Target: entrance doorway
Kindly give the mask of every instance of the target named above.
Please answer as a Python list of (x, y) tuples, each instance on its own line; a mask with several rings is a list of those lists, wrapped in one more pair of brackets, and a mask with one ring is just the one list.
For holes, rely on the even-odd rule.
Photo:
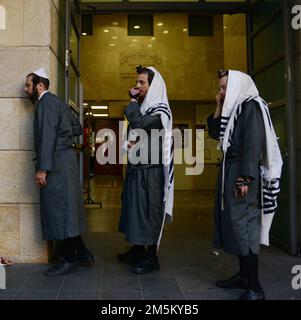
[[(287, 164), (288, 129), (283, 122), (288, 109), (285, 73), (285, 68), (287, 57), (280, 34), (285, 38), (282, 6), (284, 1), (274, 1), (271, 7), (271, 1), (261, 1), (261, 7), (252, 1), (240, 2), (207, 3), (202, 1), (195, 3), (180, 2), (175, 5), (167, 3), (133, 3), (126, 1), (115, 3), (105, 2), (71, 1), (79, 10), (82, 17), (85, 16), (85, 26), (89, 32), (77, 32), (74, 26), (74, 17), (70, 21), (70, 34), (76, 35), (75, 42), (81, 43), (81, 49), (77, 57), (81, 57), (77, 70), (73, 62), (68, 74), (69, 80), (74, 73), (74, 84), (80, 94), (80, 82), (84, 83), (84, 100), (108, 102), (110, 111), (117, 119), (123, 116), (122, 111), (127, 102), (127, 89), (134, 84), (136, 64), (153, 65), (161, 71), (168, 84), (169, 98), (179, 104), (183, 101), (192, 103), (193, 107), (179, 111), (177, 125), (187, 125), (192, 129), (205, 124), (204, 110), (211, 112), (214, 108), (214, 94), (216, 90), (216, 70), (223, 66), (249, 72), (254, 78), (264, 98), (271, 103), (271, 112), (284, 157), (284, 171), (278, 216), (273, 229), (273, 236), (276, 243), (292, 254), (296, 254), (296, 247), (292, 251), (292, 225), (293, 213), (288, 217), (286, 213), (290, 196), (288, 187), (289, 183)], [(206, 148), (207, 165), (205, 169), (210, 167), (210, 176), (205, 178), (212, 182), (215, 178), (217, 169), (213, 167), (219, 156), (213, 151), (213, 146), (209, 144)], [(149, 35), (140, 34), (142, 27), (138, 24), (132, 24), (133, 34), (129, 28), (130, 17), (144, 22), (151, 21), (153, 28), (147, 28)], [(201, 177), (193, 177), (184, 182), (186, 190), (198, 190), (202, 184)], [(248, 17), (247, 30), (236, 21), (232, 24), (235, 28), (231, 34), (231, 19), (236, 19), (242, 22), (246, 13)], [(244, 38), (248, 38), (248, 59), (242, 59), (241, 53), (247, 49), (239, 46), (245, 42)], [(276, 81), (277, 91), (270, 84), (269, 78)], [(97, 173), (104, 174), (109, 168), (98, 168)], [(244, 70), (243, 62), (249, 65)]]

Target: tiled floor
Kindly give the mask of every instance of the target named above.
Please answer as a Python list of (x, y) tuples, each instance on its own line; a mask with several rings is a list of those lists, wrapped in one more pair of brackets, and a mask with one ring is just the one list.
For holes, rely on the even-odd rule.
[[(132, 273), (129, 266), (121, 264), (116, 260), (116, 255), (128, 247), (122, 235), (117, 232), (120, 204), (121, 181), (109, 179), (94, 179), (92, 196), (94, 200), (103, 204), (103, 209), (87, 208), (87, 221), (88, 229), (84, 236), (86, 242), (95, 255), (97, 260), (93, 268), (82, 268), (76, 273), (64, 277), (51, 279), (44, 277), (43, 272), (50, 266), (41, 264), (19, 264), (7, 268), (7, 290), (0, 290), (0, 300), (33, 300), (37, 299), (56, 300), (121, 300), (125, 299), (130, 300), (228, 300), (235, 299), (242, 293), (238, 290), (229, 291), (216, 288), (214, 284), (217, 279), (228, 277), (237, 271), (237, 261), (232, 257), (222, 253), (218, 256), (213, 255), (211, 245), (213, 192), (176, 192), (174, 218), (174, 223), (166, 227), (159, 255), (160, 259), (161, 269), (148, 275), (138, 276)], [(283, 300), (297, 299), (301, 301), (301, 290), (297, 291), (292, 289), (291, 284), (292, 277), (291, 270), (294, 265), (301, 265), (301, 258), (292, 257), (274, 247), (263, 249), (260, 258), (260, 268), (261, 280), (268, 299)]]

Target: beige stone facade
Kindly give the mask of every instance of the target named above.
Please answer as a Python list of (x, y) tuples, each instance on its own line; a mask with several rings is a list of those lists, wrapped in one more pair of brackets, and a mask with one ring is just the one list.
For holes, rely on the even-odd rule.
[(48, 261), (47, 243), (42, 240), (39, 213), (39, 200), (38, 191), (34, 181), (34, 174), (32, 124), (34, 108), (23, 93), (24, 79), (27, 74), (43, 66), (50, 73), (51, 91), (56, 92), (58, 62), (57, 58), (58, 54), (58, 1), (46, 0), (0, 0), (0, 5), (5, 11), (5, 28), (0, 29), (0, 133), (0, 250), (0, 255), (8, 257), (14, 261), (29, 262), (44, 262)]

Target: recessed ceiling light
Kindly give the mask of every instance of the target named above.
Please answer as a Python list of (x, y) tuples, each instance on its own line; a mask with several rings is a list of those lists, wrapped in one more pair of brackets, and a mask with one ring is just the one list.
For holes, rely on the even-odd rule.
[(108, 108), (108, 106), (91, 106), (91, 109), (96, 110), (107, 110)]
[(110, 47), (111, 45), (112, 47), (116, 45), (114, 43), (110, 43)]
[(151, 40), (156, 40), (156, 38), (154, 37), (152, 37)]
[(94, 117), (107, 117), (110, 115), (108, 114), (93, 114)]
[(188, 30), (188, 28), (183, 28), (182, 30), (183, 32), (187, 32)]
[(119, 22), (116, 22), (116, 21), (111, 24), (115, 26), (119, 25)]
[(113, 39), (115, 40), (119, 38), (116, 36), (112, 36), (112, 40)]
[(88, 106), (88, 103), (84, 102), (83, 105), (84, 106)]
[(138, 40), (134, 39), (131, 41), (135, 42)]
[(140, 26), (138, 25), (136, 25), (132, 28), (136, 29), (140, 29)]
[(170, 32), (168, 30), (164, 30), (163, 33), (166, 34)]
[(87, 36), (87, 33), (83, 32), (82, 34), (83, 36)]
[(163, 24), (164, 23), (161, 22), (157, 23), (157, 26), (163, 26)]
[(151, 48), (153, 46), (151, 44), (147, 44), (149, 45), (147, 46)]
[(110, 31), (108, 29), (104, 29), (104, 32), (107, 33)]

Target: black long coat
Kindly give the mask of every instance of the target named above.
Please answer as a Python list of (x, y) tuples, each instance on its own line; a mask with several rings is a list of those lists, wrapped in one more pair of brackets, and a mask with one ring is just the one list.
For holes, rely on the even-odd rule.
[[(122, 207), (119, 225), (119, 231), (125, 234), (126, 240), (132, 244), (139, 245), (152, 245), (157, 243), (163, 222), (164, 208), (164, 170), (162, 162), (162, 139), (155, 149), (151, 147), (156, 138), (151, 138), (151, 130), (155, 129), (159, 130), (163, 129), (160, 116), (142, 115), (138, 103), (130, 103), (125, 110), (125, 114), (129, 122), (132, 129), (142, 129), (146, 131), (147, 135), (147, 148), (141, 148), (141, 155), (144, 154), (149, 164), (131, 164), (130, 159), (127, 167), (126, 176), (123, 187), (122, 196)], [(151, 156), (155, 154), (159, 164), (151, 164)]]
[(47, 170), (47, 186), (40, 188), (40, 209), (43, 239), (48, 240), (59, 240), (77, 236), (84, 230), (84, 211), (82, 197), (82, 187), (80, 183), (79, 171), (76, 154), (72, 146), (74, 142), (74, 136), (70, 119), (70, 112), (65, 104), (56, 96), (47, 91), (38, 102), (35, 110), (34, 125), (34, 143), (36, 155), (36, 170)]
[[(217, 183), (214, 216), (215, 221), (214, 228), (214, 239), (213, 243), (215, 248), (219, 249), (223, 248), (227, 253), (239, 256), (244, 256), (249, 255), (250, 250), (253, 254), (259, 254), (261, 223), (260, 219), (261, 213), (260, 207), (261, 203), (260, 187), (261, 183), (260, 174), (260, 164), (262, 156), (265, 151), (265, 133), (264, 124), (260, 107), (256, 101), (252, 100), (243, 104), (242, 112), (237, 121), (232, 138), (232, 146), (228, 149), (226, 158), (225, 171), (224, 211), (221, 207), (222, 169), (220, 170)], [(238, 177), (251, 177), (252, 181), (249, 186), (249, 190), (247, 196), (239, 199), (234, 197), (234, 190), (235, 182)], [(214, 119), (212, 114), (208, 119), (208, 123), (209, 135), (214, 139), (218, 139), (220, 133), (221, 117)]]

